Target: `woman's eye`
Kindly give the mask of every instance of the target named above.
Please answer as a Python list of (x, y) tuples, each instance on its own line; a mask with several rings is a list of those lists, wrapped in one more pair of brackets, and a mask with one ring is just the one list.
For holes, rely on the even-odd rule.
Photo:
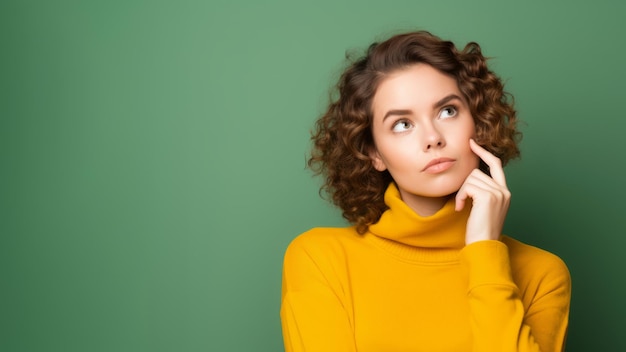
[(405, 120), (403, 120), (395, 123), (392, 128), (393, 132), (401, 132), (409, 130), (411, 127), (412, 126), (410, 122)]
[(447, 118), (456, 116), (457, 112), (456, 108), (452, 106), (447, 106), (449, 107), (444, 107), (440, 112), (440, 117), (443, 118)]

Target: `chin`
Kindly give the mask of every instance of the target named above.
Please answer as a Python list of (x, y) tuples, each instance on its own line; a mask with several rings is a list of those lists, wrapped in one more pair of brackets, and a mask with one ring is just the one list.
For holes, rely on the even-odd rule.
[(441, 187), (437, 193), (439, 194), (435, 197), (446, 197), (457, 193), (458, 192), (465, 181), (467, 177), (467, 176), (459, 180), (452, 182), (452, 181), (447, 184), (446, 187)]
[(456, 194), (460, 188), (460, 186), (458, 187), (448, 188), (437, 190), (435, 191), (431, 190), (427, 192), (416, 192), (412, 194), (414, 194), (422, 197), (431, 198), (447, 198)]

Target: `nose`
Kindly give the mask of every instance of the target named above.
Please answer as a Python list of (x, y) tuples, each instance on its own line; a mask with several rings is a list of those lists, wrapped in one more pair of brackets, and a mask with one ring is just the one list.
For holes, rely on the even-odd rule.
[(424, 148), (424, 152), (432, 149), (442, 148), (446, 145), (445, 140), (441, 132), (437, 128), (437, 127), (433, 125), (424, 126), (424, 144), (423, 142)]

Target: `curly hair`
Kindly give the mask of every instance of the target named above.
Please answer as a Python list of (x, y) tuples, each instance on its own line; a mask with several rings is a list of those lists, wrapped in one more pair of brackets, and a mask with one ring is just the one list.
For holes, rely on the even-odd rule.
[(332, 98), (327, 110), (317, 121), (311, 136), (314, 145), (307, 165), (317, 174), (322, 174), (325, 178), (319, 193), (325, 192), (331, 196), (332, 202), (342, 210), (343, 217), (355, 226), (359, 233), (365, 233), (369, 225), (376, 223), (387, 207), (384, 202), (384, 192), (393, 179), (388, 171), (379, 172), (373, 167), (370, 152), (374, 147), (372, 132), (372, 101), (379, 85), (388, 75), (418, 63), (427, 64), (455, 79), (462, 94), (467, 102), (476, 127), (476, 142), (501, 159), (503, 165), (520, 154), (517, 143), (521, 135), (516, 129), (516, 112), (513, 105), (513, 97), (505, 91), (501, 79), (490, 70), (478, 44), (470, 41), (460, 52), (451, 41), (445, 41), (426, 31), (418, 31), (393, 36), (383, 42), (370, 45), (365, 55), (349, 64), (340, 77), (335, 90), (336, 98)]

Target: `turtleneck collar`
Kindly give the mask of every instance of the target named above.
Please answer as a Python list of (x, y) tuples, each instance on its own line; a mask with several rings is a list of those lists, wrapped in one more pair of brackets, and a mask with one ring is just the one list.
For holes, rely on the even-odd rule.
[[(459, 212), (455, 211), (455, 200), (452, 196), (439, 211), (428, 217), (421, 216), (414, 211), (402, 200), (398, 189), (393, 181), (388, 187), (385, 193), (384, 200), (389, 209), (384, 212), (378, 222), (369, 227), (369, 232), (381, 238), (412, 247), (425, 250), (438, 249), (453, 249), (457, 251), (465, 246), (465, 234), (467, 221), (471, 210), (471, 202), (466, 203), (464, 209)], [(403, 252), (411, 251), (411, 248), (404, 248)], [(387, 243), (388, 247), (394, 245)]]

